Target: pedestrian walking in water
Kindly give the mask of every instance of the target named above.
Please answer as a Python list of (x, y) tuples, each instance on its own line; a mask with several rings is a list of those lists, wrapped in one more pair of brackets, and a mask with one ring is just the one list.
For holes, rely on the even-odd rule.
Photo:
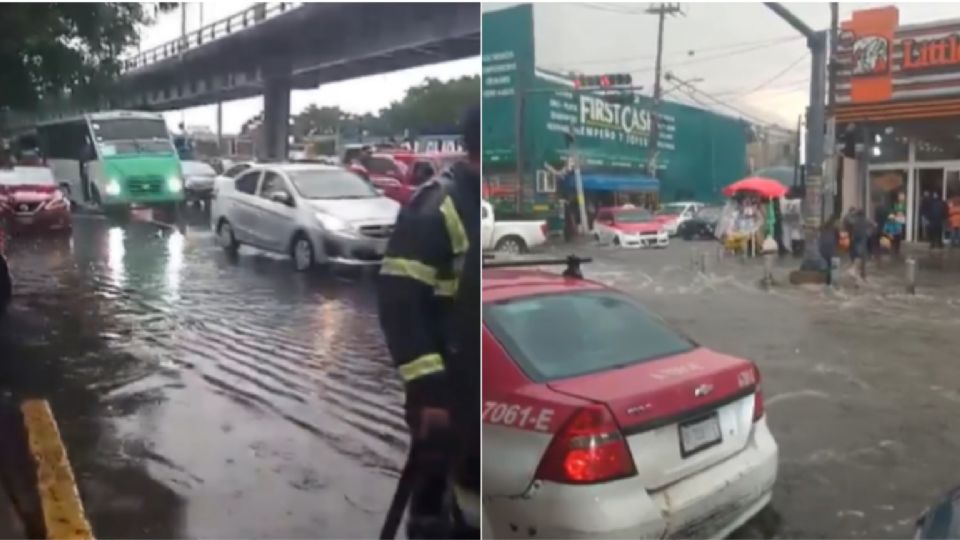
[(835, 218), (831, 218), (822, 226), (818, 240), (818, 249), (821, 256), (826, 263), (826, 281), (829, 286), (832, 280), (830, 268), (831, 268), (832, 260), (837, 255), (839, 239), (838, 230)]
[(865, 278), (865, 268), (868, 242), (873, 233), (874, 226), (867, 217), (864, 210), (856, 208), (851, 208), (845, 219), (845, 227), (850, 239), (849, 256), (852, 264), (851, 269), (851, 273), (858, 273), (861, 278)]

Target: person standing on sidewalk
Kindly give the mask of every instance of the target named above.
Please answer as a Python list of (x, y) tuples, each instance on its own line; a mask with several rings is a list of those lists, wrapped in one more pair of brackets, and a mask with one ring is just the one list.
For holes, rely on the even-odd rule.
[(944, 246), (943, 242), (944, 224), (948, 216), (948, 211), (945, 203), (940, 198), (939, 193), (933, 192), (927, 214), (928, 222), (928, 230), (930, 245), (931, 249), (942, 249)]
[(951, 247), (960, 247), (960, 196), (956, 196), (951, 199), (949, 206), (950, 243)]
[(919, 238), (930, 241), (929, 232), (929, 215), (933, 199), (930, 191), (924, 191), (921, 200), (919, 210), (920, 218), (920, 226), (921, 228)]

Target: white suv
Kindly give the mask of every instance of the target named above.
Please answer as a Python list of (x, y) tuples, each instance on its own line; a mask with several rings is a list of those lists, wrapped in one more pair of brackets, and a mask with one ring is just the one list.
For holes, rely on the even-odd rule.
[(381, 195), (358, 176), (340, 167), (317, 164), (284, 164), (254, 164), (234, 178), (218, 177), (211, 206), (211, 224), (222, 246), (229, 252), (235, 252), (241, 244), (290, 255), (297, 271), (305, 271), (315, 264), (333, 263), (359, 265), (379, 264), (399, 211), (399, 203)]

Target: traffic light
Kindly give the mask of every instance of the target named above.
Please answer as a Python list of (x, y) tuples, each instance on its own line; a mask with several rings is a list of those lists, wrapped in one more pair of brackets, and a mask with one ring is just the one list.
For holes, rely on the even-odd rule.
[(623, 73), (621, 74), (609, 74), (590, 76), (579, 76), (574, 79), (574, 87), (577, 89), (602, 88), (607, 88), (625, 86), (632, 86), (632, 79), (631, 74)]

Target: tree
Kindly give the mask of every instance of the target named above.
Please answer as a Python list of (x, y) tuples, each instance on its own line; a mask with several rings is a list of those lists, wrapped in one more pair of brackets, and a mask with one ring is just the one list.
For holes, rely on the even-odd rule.
[(0, 107), (21, 110), (34, 110), (43, 96), (55, 96), (67, 92), (80, 101), (95, 99), (120, 73), (120, 56), (139, 42), (139, 26), (152, 23), (158, 13), (175, 8), (176, 3), (8, 3), (0, 5), (0, 71), (3, 75), (3, 83), (0, 87)]
[(311, 104), (301, 112), (293, 117), (294, 121), (291, 131), (291, 134), (297, 137), (303, 137), (310, 134), (327, 135), (335, 134), (343, 122), (348, 119), (350, 115), (342, 110), (338, 107), (322, 107), (318, 108), (315, 104)]
[(445, 82), (430, 77), (419, 85), (408, 89), (402, 101), (393, 103), (387, 108), (381, 110), (379, 115), (390, 130), (397, 132), (408, 130), (413, 133), (455, 129), (467, 107), (478, 104), (481, 90), (479, 76), (466, 76)]

